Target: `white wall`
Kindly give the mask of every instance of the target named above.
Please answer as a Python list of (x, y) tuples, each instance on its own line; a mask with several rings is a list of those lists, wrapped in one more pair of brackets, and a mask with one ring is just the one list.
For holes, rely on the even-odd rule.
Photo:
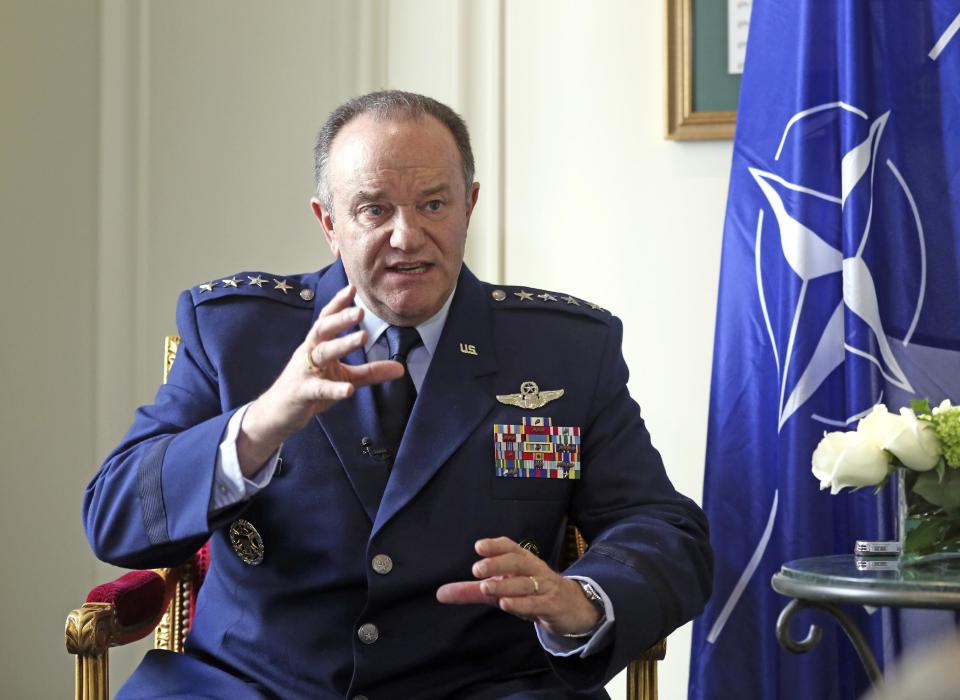
[(95, 458), (93, 406), (96, 278), (93, 272), (96, 253), (98, 30), (97, 0), (58, 3), (50, 0), (5, 0), (0, 6), (0, 216), (2, 290), (0, 301), (3, 335), (0, 350), (0, 528), (3, 534), (0, 597), (4, 602), (5, 632), (0, 637), (0, 674), (5, 698), (64, 698), (74, 673), (65, 651), (62, 632), (67, 611), (76, 606), (93, 578), (93, 564), (80, 527), (80, 498)]
[[(159, 338), (172, 330), (176, 292), (204, 279), (250, 268), (292, 273), (330, 260), (306, 205), (312, 184), (311, 139), (328, 111), (349, 94), (387, 86), (426, 92), (462, 111), (471, 126), (482, 188), (468, 243), (468, 263), (484, 277), (569, 292), (596, 301), (623, 318), (631, 385), (678, 489), (700, 499), (711, 342), (730, 143), (677, 144), (663, 140), (664, 7), (627, 0), (306, 0), (162, 0), (17, 0), (0, 8), (0, 76), (10, 110), (2, 110), (2, 227), (9, 294), (1, 301), (10, 333), (2, 348), (5, 493), (0, 516), (7, 532), (30, 531), (31, 537), (8, 539), (3, 558), (15, 557), (21, 566), (2, 580), (7, 600), (23, 601), (17, 645), (4, 640), (0, 670), (21, 696), (53, 697), (66, 695), (72, 672), (58, 633), (65, 615), (91, 585), (116, 573), (91, 561), (79, 527), (79, 496), (97, 463), (125, 429), (135, 405), (151, 399), (159, 374)], [(667, 660), (661, 666), (661, 698), (685, 698), (690, 631), (671, 636)], [(126, 676), (146, 645), (112, 653), (113, 678)], [(69, 406), (71, 420), (57, 422), (64, 440), (49, 441), (48, 415)], [(625, 696), (619, 680), (612, 695)]]

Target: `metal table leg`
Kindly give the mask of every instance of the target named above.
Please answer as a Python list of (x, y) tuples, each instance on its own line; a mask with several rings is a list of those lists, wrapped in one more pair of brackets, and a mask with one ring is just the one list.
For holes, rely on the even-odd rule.
[(777, 638), (782, 647), (796, 654), (806, 653), (815, 647), (822, 639), (822, 629), (817, 625), (811, 624), (805, 638), (797, 641), (790, 636), (790, 625), (796, 614), (805, 609), (812, 608), (822, 610), (835, 618), (853, 645), (872, 684), (876, 687), (882, 686), (882, 674), (875, 658), (863, 635), (854, 622), (839, 606), (829, 603), (822, 603), (792, 599), (779, 615), (776, 627)]

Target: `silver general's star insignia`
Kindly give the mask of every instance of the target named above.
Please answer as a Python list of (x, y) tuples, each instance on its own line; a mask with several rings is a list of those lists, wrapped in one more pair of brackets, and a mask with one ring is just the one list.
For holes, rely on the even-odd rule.
[(255, 285), (262, 288), (262, 287), (266, 280), (259, 275), (254, 277), (248, 276), (248, 281), (249, 279), (248, 285)]
[(536, 296), (544, 301), (557, 301), (557, 298), (553, 295), (545, 292)]
[(596, 310), (605, 311), (605, 309), (604, 309), (598, 305), (591, 302), (586, 302), (588, 306), (592, 309)]
[(519, 394), (496, 395), (496, 399), (503, 404), (517, 406), (526, 409), (531, 410), (540, 408), (550, 402), (563, 396), (566, 390), (562, 389), (541, 391), (536, 382), (530, 381), (524, 381), (521, 385)]
[(210, 283), (206, 283), (199, 285), (199, 290), (200, 288), (201, 293), (207, 292), (211, 292), (216, 285), (216, 282), (212, 282)]
[(231, 277), (233, 278), (225, 279), (221, 280), (225, 288), (226, 287), (232, 287), (237, 288), (238, 284), (241, 280), (235, 277)]
[(533, 296), (532, 293), (528, 292), (524, 290), (520, 290), (519, 292), (514, 292), (514, 295), (517, 296), (522, 300), (532, 300)]
[(275, 279), (273, 280), (275, 284), (274, 290), (282, 290), (285, 295), (288, 291), (292, 289), (292, 285), (288, 284), (285, 279), (279, 281)]
[(563, 296), (562, 299), (569, 305), (575, 305), (579, 306), (580, 305), (578, 301), (574, 298), (572, 296), (566, 295), (568, 296)]

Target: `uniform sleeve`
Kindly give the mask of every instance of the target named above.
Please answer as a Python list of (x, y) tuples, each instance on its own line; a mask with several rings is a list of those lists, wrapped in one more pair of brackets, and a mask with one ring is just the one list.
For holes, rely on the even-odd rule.
[(214, 481), (209, 509), (211, 514), (236, 505), (251, 498), (270, 483), (276, 470), (282, 446), (270, 456), (252, 479), (244, 477), (241, 470), (237, 447), (237, 442), (243, 418), (250, 402), (235, 411), (228, 422), (226, 432), (218, 449), (218, 456), (215, 464)]
[(572, 518), (590, 545), (585, 555), (563, 573), (594, 579), (608, 595), (617, 616), (611, 632), (612, 642), (602, 652), (586, 657), (550, 657), (550, 662), (563, 680), (579, 690), (598, 690), (641, 652), (702, 612), (712, 586), (712, 559), (705, 515), (694, 502), (675, 491), (640, 415), (640, 409), (627, 390), (628, 371), (621, 352), (622, 326), (616, 317), (611, 322), (585, 434), (581, 482), (572, 503)]
[(191, 295), (185, 291), (178, 301), (177, 324), (182, 341), (167, 383), (159, 388), (154, 404), (138, 408), (133, 424), (117, 448), (107, 458), (85, 491), (83, 502), (84, 527), (93, 550), (100, 559), (121, 566), (142, 568), (177, 565), (193, 554), (217, 527), (235, 517), (245, 504), (219, 512), (211, 519), (209, 509), (219, 447), (233, 411), (224, 412), (219, 397), (216, 372), (203, 350)]

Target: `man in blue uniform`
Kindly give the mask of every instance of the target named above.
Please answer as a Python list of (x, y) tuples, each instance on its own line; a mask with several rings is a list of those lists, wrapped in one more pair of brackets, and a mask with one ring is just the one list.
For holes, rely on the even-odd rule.
[[(199, 696), (233, 698), (606, 698), (602, 686), (634, 656), (700, 612), (710, 591), (711, 560), (703, 512), (672, 488), (627, 388), (619, 320), (596, 305), (558, 292), (484, 284), (462, 264), (467, 228), (479, 191), (465, 124), (449, 108), (427, 97), (393, 91), (359, 97), (336, 109), (319, 134), (316, 151), (318, 190), (311, 204), (337, 262), (320, 271), (291, 277), (250, 271), (203, 283), (182, 294), (176, 315), (182, 343), (168, 381), (152, 405), (139, 409), (132, 427), (89, 485), (84, 500), (85, 529), (98, 557), (124, 566), (152, 567), (179, 563), (210, 538), (212, 565), (200, 595), (185, 655), (151, 651), (118, 698)], [(592, 544), (587, 554), (562, 574), (554, 569), (568, 518)]]

